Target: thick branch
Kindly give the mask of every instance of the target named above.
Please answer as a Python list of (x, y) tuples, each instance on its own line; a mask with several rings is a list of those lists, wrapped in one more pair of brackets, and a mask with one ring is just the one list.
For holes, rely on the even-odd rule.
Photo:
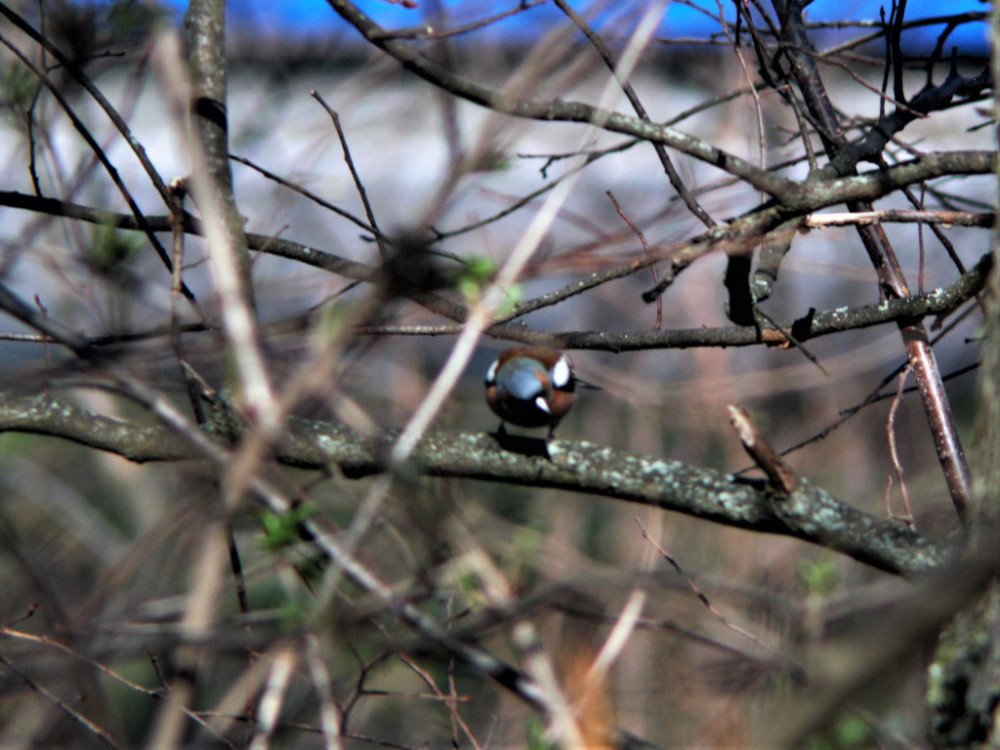
[[(901, 299), (884, 300), (880, 303), (822, 311), (811, 309), (802, 317), (793, 321), (778, 323), (778, 327), (752, 326), (701, 327), (686, 329), (652, 329), (630, 332), (583, 331), (542, 332), (523, 327), (516, 328), (520, 341), (563, 349), (596, 350), (619, 352), (652, 349), (701, 347), (738, 347), (758, 345), (789, 345), (789, 333), (799, 342), (845, 331), (861, 329), (894, 322), (918, 320), (928, 316), (947, 315), (976, 296), (983, 288), (992, 263), (991, 254), (985, 254), (980, 261), (951, 285)], [(460, 329), (457, 325), (435, 326), (372, 326), (358, 329), (359, 333), (371, 335), (455, 335)], [(502, 338), (503, 330), (494, 327), (489, 333)]]
[[(506, 451), (487, 433), (436, 432), (422, 439), (413, 454), (413, 463), (423, 475), (473, 479), (594, 494), (657, 507), (748, 530), (786, 535), (822, 545), (894, 574), (915, 575), (940, 565), (949, 554), (945, 543), (917, 534), (890, 520), (867, 515), (808, 483), (792, 496), (777, 498), (761, 483), (678, 462), (637, 455), (585, 442), (553, 441), (547, 445), (551, 458)], [(0, 404), (0, 431), (28, 432), (64, 438), (140, 462), (177, 460), (196, 457), (189, 443), (166, 427), (143, 427), (89, 413), (45, 394), (23, 395), (8, 393)], [(321, 422), (292, 419), (275, 455), (280, 463), (303, 468), (323, 468), (336, 464), (347, 476), (358, 478), (383, 472), (393, 433), (366, 440), (347, 428)], [(541, 441), (525, 441), (530, 446)]]
[(885, 300), (881, 303), (823, 311), (811, 310), (799, 320), (779, 324), (780, 328), (742, 326), (626, 332), (581, 331), (548, 334), (545, 341), (536, 341), (561, 348), (616, 351), (705, 346), (750, 346), (762, 343), (783, 345), (788, 343), (787, 330), (800, 342), (831, 334), (894, 322), (919, 320), (927, 316), (947, 314), (974, 297), (983, 288), (992, 265), (991, 254), (985, 254), (977, 264), (950, 286), (899, 299)]
[[(873, 201), (905, 186), (946, 175), (988, 174), (993, 172), (997, 163), (997, 154), (993, 151), (954, 151), (930, 153), (887, 168), (834, 179), (809, 179), (782, 196), (782, 204), (789, 210), (800, 212), (810, 205), (818, 207), (858, 201)], [(869, 209), (850, 209), (856, 212)]]

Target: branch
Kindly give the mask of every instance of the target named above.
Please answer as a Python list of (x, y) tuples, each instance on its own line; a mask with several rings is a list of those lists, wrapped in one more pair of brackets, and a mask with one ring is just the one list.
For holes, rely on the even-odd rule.
[(640, 331), (620, 333), (597, 331), (564, 332), (551, 334), (545, 343), (559, 348), (616, 351), (704, 346), (750, 346), (762, 343), (782, 345), (789, 343), (787, 331), (799, 342), (844, 331), (861, 329), (893, 322), (911, 322), (929, 316), (949, 313), (978, 294), (983, 288), (992, 266), (992, 256), (987, 252), (978, 263), (952, 285), (907, 297), (887, 300), (880, 303), (825, 311), (811, 310), (803, 317), (791, 322), (779, 322), (775, 328), (760, 328), (753, 326)]
[[(192, 159), (191, 191), (205, 221), (206, 246), (222, 320), (241, 396), (252, 407), (251, 414), (266, 425), (275, 411), (275, 397), (264, 366), (252, 283), (250, 259), (242, 218), (235, 199), (228, 147), (227, 82), (227, 62), (225, 44), (225, 0), (192, 0), (185, 16), (187, 55), (187, 66), (190, 76), (190, 147)], [(169, 61), (177, 69), (167, 72), (179, 77), (183, 63), (179, 58)], [(173, 94), (177, 99), (183, 94), (176, 82)]]
[(33, 308), (22, 300), (4, 284), (0, 283), (0, 309), (6, 312), (42, 333), (51, 339), (65, 346), (81, 357), (85, 358), (93, 355), (93, 348), (90, 342), (82, 335), (71, 328), (49, 317), (45, 311)]
[[(607, 130), (635, 136), (651, 143), (667, 145), (740, 178), (759, 190), (779, 198), (788, 208), (801, 208), (798, 203), (802, 198), (794, 181), (779, 176), (671, 127), (614, 112), (609, 112), (584, 103), (556, 100), (545, 103), (514, 98), (477, 85), (458, 76), (415, 51), (407, 43), (387, 37), (386, 32), (351, 3), (343, 0), (328, 0), (330, 6), (355, 27), (373, 44), (388, 53), (409, 70), (434, 85), (464, 99), (512, 116), (538, 120), (595, 123)], [(835, 190), (847, 188), (848, 192), (839, 194), (839, 201), (830, 201), (822, 205), (849, 200), (872, 200), (901, 186), (942, 174), (940, 163), (936, 160), (923, 166), (930, 172), (899, 173), (885, 188), (869, 180), (842, 186), (839, 180), (822, 181)], [(983, 152), (973, 163), (960, 160), (956, 167), (957, 174), (984, 173), (992, 171), (991, 152)], [(837, 140), (843, 140), (839, 126), (828, 128), (839, 133)], [(786, 197), (790, 193), (795, 196), (790, 203)], [(948, 157), (948, 154), (937, 154), (933, 157)]]
[[(811, 309), (802, 317), (794, 321), (778, 322), (776, 327), (736, 326), (664, 330), (652, 329), (632, 332), (570, 331), (546, 333), (519, 327), (520, 339), (557, 348), (621, 352), (654, 349), (702, 347), (738, 347), (758, 345), (785, 345), (789, 343), (788, 331), (799, 342), (849, 330), (856, 330), (894, 322), (918, 320), (928, 316), (948, 314), (977, 295), (984, 288), (992, 263), (992, 256), (987, 253), (952, 285), (903, 298), (886, 300), (880, 303), (822, 311)], [(370, 335), (455, 335), (460, 329), (456, 326), (418, 326), (372, 326), (358, 329), (359, 333)], [(501, 337), (496, 329), (491, 329), (491, 334)]]
[[(721, 242), (705, 242), (703, 237), (651, 251), (650, 255), (609, 270), (596, 272), (563, 288), (517, 305), (514, 311), (488, 330), (490, 337), (565, 348), (613, 351), (704, 346), (749, 346), (762, 343), (782, 344), (788, 341), (782, 330), (739, 326), (616, 333), (584, 331), (545, 333), (507, 322), (653, 264), (670, 258), (674, 275), (698, 258), (720, 246)], [(981, 291), (990, 258), (986, 256), (951, 286), (879, 304), (832, 311), (811, 311), (799, 320), (780, 324), (780, 328), (791, 331), (799, 341), (844, 331), (874, 326), (903, 319), (943, 314), (955, 308)], [(246, 233), (249, 249), (308, 264), (347, 278), (372, 282), (377, 278), (379, 268), (289, 240), (261, 234)], [(975, 226), (992, 224), (992, 213), (878, 211), (873, 212), (808, 216), (778, 233), (792, 233), (804, 227), (891, 221), (919, 220)], [(69, 202), (0, 190), (0, 205), (82, 220), (123, 229), (138, 229), (134, 217)], [(432, 312), (457, 323), (464, 322), (467, 311), (465, 306), (434, 293), (411, 294), (408, 298)], [(372, 335), (450, 335), (458, 332), (456, 326), (381, 327), (360, 329), (361, 333)], [(189, 214), (184, 214), (184, 231), (196, 235), (204, 235), (202, 222)], [(170, 217), (157, 215), (145, 217), (153, 231), (169, 231)], [(120, 335), (93, 340), (94, 345), (116, 344), (130, 339)], [(734, 233), (740, 232), (740, 219), (732, 225)], [(744, 219), (756, 221), (756, 215)]]
[(933, 86), (930, 82), (905, 105), (898, 106), (892, 113), (882, 116), (871, 128), (866, 136), (861, 140), (841, 149), (825, 169), (836, 175), (850, 174), (861, 161), (879, 162), (884, 148), (894, 136), (912, 121), (933, 111), (944, 109), (949, 106), (956, 95), (973, 98), (981, 95), (984, 90), (992, 88), (992, 78), (987, 70), (972, 78), (965, 78), (958, 74), (953, 61), (953, 67), (945, 82), (938, 86)]
[(502, 94), (464, 79), (417, 52), (406, 43), (390, 37), (385, 30), (366, 15), (352, 3), (341, 0), (327, 0), (333, 9), (362, 33), (367, 40), (393, 57), (407, 69), (434, 85), (459, 97), (501, 113), (528, 119), (596, 124), (606, 130), (634, 136), (650, 142), (666, 145), (741, 178), (759, 190), (772, 195), (779, 195), (793, 185), (792, 181), (774, 174), (736, 156), (712, 146), (703, 140), (689, 135), (668, 126), (605, 110), (584, 103), (558, 100), (539, 102), (521, 99)]
[(60, 66), (86, 90), (109, 118), (136, 156), (154, 187), (165, 203), (170, 204), (167, 187), (146, 153), (145, 148), (128, 126), (125, 121), (103, 93), (84, 72), (76, 62), (62, 53), (51, 41), (37, 31), (26, 21), (4, 3), (0, 3), (0, 13), (4, 16), (16, 27), (26, 34), (59, 62)]
[[(577, 294), (599, 282), (628, 275), (655, 262), (670, 260), (671, 266), (663, 281), (653, 289), (643, 293), (643, 301), (651, 302), (670, 285), (678, 274), (703, 255), (717, 250), (731, 253), (742, 245), (748, 251), (763, 239), (766, 233), (791, 224), (791, 220), (819, 209), (847, 202), (852, 212), (868, 213), (872, 210), (868, 203), (913, 183), (953, 174), (989, 174), (997, 167), (997, 153), (990, 151), (957, 151), (923, 155), (913, 160), (855, 176), (827, 179), (817, 172), (801, 183), (796, 183), (776, 201), (738, 217), (725, 226), (712, 228), (689, 240), (651, 252), (648, 257), (613, 269), (608, 269), (548, 295)], [(871, 225), (857, 225), (863, 230)], [(737, 243), (735, 248), (726, 243)]]
[[(59, 104), (77, 131), (92, 151), (127, 204), (137, 223), (137, 227), (143, 230), (157, 254), (168, 270), (173, 271), (172, 262), (167, 252), (147, 224), (143, 213), (134, 197), (105, 151), (76, 112), (66, 95), (53, 83), (48, 74), (37, 67), (19, 50), (10, 43), (0, 33), (0, 42), (9, 48), (21, 63), (37, 77)], [(194, 302), (194, 296), (185, 285), (181, 290), (189, 300)]]
[[(653, 143), (654, 149), (672, 185), (689, 210), (707, 227), (715, 227), (716, 223), (697, 201), (694, 196), (684, 183), (669, 157), (662, 143)], [(566, 0), (554, 0), (557, 7), (581, 30), (598, 52), (613, 75), (617, 76), (617, 63), (603, 40), (569, 4)], [(622, 89), (639, 118), (648, 122), (652, 121), (629, 81), (618, 79)]]
[[(908, 185), (948, 175), (992, 174), (997, 164), (997, 154), (993, 151), (953, 151), (924, 154), (915, 159), (885, 168), (850, 176), (830, 179), (812, 177), (783, 195), (781, 201), (784, 207), (797, 212), (806, 210), (807, 205), (817, 208), (838, 204), (865, 201), (870, 202)], [(862, 212), (871, 209), (850, 209), (856, 212)]]
[[(957, 513), (964, 520), (969, 500), (971, 478), (961, 441), (926, 330), (919, 321), (899, 321), (898, 326), (912, 366), (937, 454)], [(791, 62), (791, 73), (813, 117), (821, 124), (820, 134), (834, 170), (839, 168), (836, 162), (841, 153), (848, 151), (839, 119), (829, 99), (810, 52), (812, 48), (804, 29), (803, 9), (806, 3), (789, 2), (783, 5), (782, 28), (786, 44), (784, 51)], [(910, 290), (891, 243), (880, 225), (857, 225), (857, 231), (876, 271), (886, 297), (904, 298), (910, 295)], [(918, 157), (915, 161), (871, 174), (875, 181), (883, 179), (894, 169), (902, 168), (908, 176), (903, 178), (908, 183), (909, 179), (938, 161), (958, 154), (937, 154)], [(972, 174), (988, 164), (991, 172), (996, 169), (996, 154), (992, 152), (966, 153), (960, 161), (974, 171), (959, 167), (957, 174)], [(847, 191), (839, 195), (852, 213), (872, 211), (871, 201), (880, 196)], [(926, 88), (921, 94), (932, 100), (940, 96), (952, 97), (947, 91), (938, 92)], [(895, 98), (903, 98), (901, 82)], [(853, 172), (854, 167), (850, 160), (844, 167)], [(962, 90), (963, 82), (957, 82), (955, 91)], [(803, 187), (815, 180), (810, 178)], [(835, 178), (830, 184), (840, 183)]]
[(896, 223), (916, 223), (934, 226), (942, 225), (947, 228), (954, 226), (964, 226), (984, 228), (993, 227), (996, 221), (996, 213), (992, 211), (974, 212), (951, 210), (928, 210), (882, 209), (864, 212), (824, 213), (807, 216), (804, 220), (805, 225), (812, 228), (821, 228), (831, 226), (847, 226), (857, 224)]
[[(918, 534), (890, 520), (865, 514), (803, 480), (800, 490), (778, 501), (762, 483), (675, 461), (643, 456), (585, 442), (549, 441), (549, 458), (501, 450), (493, 436), (483, 433), (436, 432), (423, 438), (412, 452), (413, 465), (422, 475), (480, 480), (585, 493), (652, 506), (747, 530), (785, 535), (821, 545), (888, 572), (911, 576), (936, 568), (949, 557), (947, 544)], [(190, 442), (164, 426), (141, 426), (91, 413), (46, 394), (26, 395), (8, 392), (0, 404), (0, 432), (17, 431), (58, 437), (117, 454), (137, 462), (179, 460), (200, 457)], [(288, 423), (283, 441), (275, 448), (275, 458), (284, 465), (318, 470), (334, 465), (352, 479), (383, 473), (387, 454), (397, 436), (393, 431), (367, 439), (343, 426), (292, 418)], [(538, 442), (525, 438), (526, 448)]]

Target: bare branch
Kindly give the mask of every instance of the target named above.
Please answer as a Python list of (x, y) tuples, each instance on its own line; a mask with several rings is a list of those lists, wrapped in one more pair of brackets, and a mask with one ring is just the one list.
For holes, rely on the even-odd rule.
[[(428, 433), (413, 447), (411, 462), (423, 475), (464, 478), (574, 491), (655, 506), (730, 526), (790, 536), (822, 545), (889, 572), (913, 575), (935, 567), (947, 558), (947, 545), (916, 534), (891, 521), (866, 515), (803, 480), (802, 488), (780, 504), (775, 502), (766, 487), (709, 469), (698, 468), (675, 461), (641, 456), (585, 442), (552, 441), (547, 445), (551, 459), (501, 450), (492, 436), (481, 433)], [(65, 438), (138, 461), (164, 461), (195, 457), (188, 441), (165, 428), (140, 427), (86, 412), (48, 395), (20, 396), (11, 393), (0, 405), (0, 431), (19, 431)], [(284, 441), (275, 448), (278, 460), (290, 466), (318, 469), (335, 464), (348, 477), (359, 478), (385, 472), (388, 451), (395, 441), (395, 432), (372, 439), (362, 438), (348, 428), (292, 418)]]
[(610, 131), (636, 136), (644, 140), (669, 146), (739, 177), (763, 192), (777, 196), (790, 187), (789, 181), (725, 151), (715, 148), (701, 139), (685, 134), (671, 127), (595, 107), (581, 102), (565, 102), (560, 100), (544, 103), (520, 99), (496, 92), (463, 79), (417, 52), (404, 42), (386, 38), (384, 30), (353, 4), (344, 0), (328, 0), (330, 6), (361, 32), (368, 40), (394, 57), (410, 71), (459, 97), (508, 115), (539, 120), (591, 123)]

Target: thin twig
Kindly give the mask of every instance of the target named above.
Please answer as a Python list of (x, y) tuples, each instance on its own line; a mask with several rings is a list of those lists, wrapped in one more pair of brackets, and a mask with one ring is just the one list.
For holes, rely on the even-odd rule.
[[(895, 428), (895, 420), (898, 409), (902, 402), (903, 398), (905, 382), (910, 369), (908, 364), (899, 375), (897, 389), (888, 413), (886, 426), (888, 442), (892, 464), (898, 480), (904, 511), (902, 519), (908, 527), (915, 530), (916, 528), (904, 475), (904, 471), (898, 451)], [(893, 517), (888, 506), (889, 497), (887, 491), (887, 510), (889, 517)]]
[[(77, 114), (64, 94), (50, 79), (48, 75), (36, 67), (23, 53), (0, 33), (0, 42), (13, 52), (25, 67), (35, 75), (49, 91), (65, 112), (76, 130), (91, 149), (126, 202), (139, 227), (143, 230), (155, 251), (168, 270), (173, 270), (169, 255), (149, 226), (142, 211), (137, 202), (103, 149)], [(194, 304), (195, 297), (185, 285), (183, 289), (186, 297)]]
[(658, 542), (652, 539), (640, 520), (636, 518), (635, 520), (641, 532), (643, 539), (655, 548), (660, 555), (684, 580), (697, 598), (713, 617), (717, 620), (726, 628), (750, 641), (765, 651), (777, 657), (782, 662), (793, 669), (797, 673), (801, 673), (803, 669), (779, 650), (764, 643), (754, 634), (731, 621), (717, 609), (708, 597), (700, 588), (691, 576), (687, 574), (676, 559)]
[[(639, 239), (645, 254), (649, 256), (649, 246), (644, 234), (632, 221), (622, 208), (614, 196), (611, 190), (607, 190), (606, 193), (619, 215), (636, 235)], [(656, 302), (656, 315), (654, 328), (659, 329), (662, 327), (662, 296), (658, 296)], [(655, 266), (650, 266), (654, 286), (659, 284), (658, 272)]]
[(830, 374), (815, 355), (795, 336), (790, 327), (787, 328), (780, 325), (771, 317), (760, 308), (760, 306), (755, 305), (754, 310), (755, 315), (762, 317), (765, 321), (771, 325), (773, 329), (782, 333), (786, 338), (787, 342), (794, 346), (798, 350), (828, 378)]
[[(857, 212), (810, 214), (803, 219), (803, 224), (808, 227), (821, 228), (832, 226), (846, 226), (856, 224), (895, 223), (916, 223), (947, 227), (954, 226), (962, 226), (988, 228), (994, 225), (997, 215), (993, 212), (978, 212), (935, 210), (880, 209), (871, 211)], [(964, 273), (965, 269), (961, 267), (959, 272)]]
[(353, 223), (360, 228), (376, 237), (380, 235), (378, 230), (347, 211), (324, 199), (300, 185), (285, 179), (257, 164), (245, 157), (230, 154), (230, 159), (249, 167), (262, 175), (266, 178), (303, 196), (320, 206), (335, 213)]
[[(458, 711), (457, 701), (462, 699), (453, 694), (449, 695), (444, 693), (437, 684), (432, 675), (418, 665), (414, 660), (404, 653), (400, 653), (399, 658), (402, 662), (421, 678), (421, 679), (441, 701), (447, 708), (452, 721), (459, 726), (475, 750), (483, 750), (472, 730)], [(459, 746), (456, 741), (455, 746)]]
[[(553, 0), (556, 6), (576, 25), (592, 44), (606, 65), (616, 76), (622, 89), (639, 118), (647, 122), (651, 120), (628, 78), (619, 76), (617, 62), (603, 40), (569, 4), (566, 0)], [(672, 186), (690, 211), (707, 227), (712, 228), (716, 223), (695, 198), (683, 181), (672, 162), (663, 144), (653, 143), (654, 149)], [(667, 3), (661, 3), (662, 13)]]
[(0, 664), (4, 665), (19, 680), (58, 709), (83, 727), (105, 745), (112, 748), (122, 748), (107, 731), (95, 723), (26, 674), (8, 659), (4, 654), (0, 652)]
[(428, 25), (402, 29), (386, 30), (382, 38), (389, 39), (426, 39), (439, 40), (465, 34), (480, 29), (544, 3), (549, 0), (521, 0), (508, 10), (452, 28), (440, 30)]
[(309, 93), (324, 109), (330, 117), (337, 133), (343, 152), (345, 162), (349, 169), (356, 188), (365, 210), (368, 221), (373, 230), (382, 260), (387, 260), (388, 252), (382, 233), (379, 228), (371, 205), (368, 199), (366, 190), (354, 164), (347, 141), (346, 136), (341, 125), (338, 113), (330, 107), (320, 94), (315, 89)]

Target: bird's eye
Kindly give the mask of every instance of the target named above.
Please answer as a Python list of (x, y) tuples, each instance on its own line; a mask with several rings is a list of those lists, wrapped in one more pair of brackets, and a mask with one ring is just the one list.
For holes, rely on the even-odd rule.
[(540, 396), (535, 399), (535, 406), (545, 413), (551, 413), (549, 406), (544, 397)]
[(487, 384), (492, 384), (495, 382), (496, 374), (498, 367), (499, 363), (499, 359), (493, 362), (486, 373), (485, 380)]

